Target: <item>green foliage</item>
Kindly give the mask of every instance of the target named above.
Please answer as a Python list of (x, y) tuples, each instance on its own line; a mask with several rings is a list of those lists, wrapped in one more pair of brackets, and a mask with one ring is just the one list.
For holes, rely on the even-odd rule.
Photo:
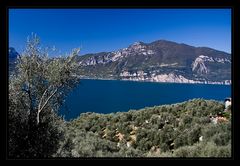
[(174, 141), (174, 148), (176, 149), (180, 147), (188, 145), (188, 136), (189, 136), (186, 131), (184, 132), (179, 132), (181, 131), (177, 132), (176, 131), (176, 135)]
[(179, 148), (175, 151), (174, 150), (173, 156), (178, 157), (231, 157), (231, 147), (230, 145), (224, 146), (218, 146), (215, 144), (211, 142), (209, 142), (205, 144), (203, 143), (199, 144), (195, 144), (191, 146), (186, 146)]
[(110, 155), (110, 154), (118, 151), (117, 145), (107, 140), (101, 139), (96, 135), (90, 132), (88, 133), (84, 133), (82, 137), (79, 133), (78, 133), (73, 140), (74, 140), (74, 143), (75, 147), (72, 151), (72, 156), (75, 157), (101, 157)]
[(131, 148), (128, 148), (124, 146), (124, 147), (120, 149), (120, 150), (116, 155), (116, 157), (143, 157), (144, 153), (140, 150), (136, 149), (129, 147)]
[(70, 90), (78, 84), (79, 80), (76, 76), (76, 64), (72, 60), (77, 54), (79, 50), (76, 50), (69, 56), (65, 58), (59, 58), (51, 59), (47, 57), (47, 52), (41, 49), (39, 38), (35, 34), (28, 39), (25, 51), (22, 55), (19, 56), (17, 65), (16, 66), (16, 70), (11, 76), (9, 82), (9, 124), (9, 158), (45, 158), (50, 157), (59, 149), (59, 143), (64, 137), (65, 122), (57, 115), (57, 111), (64, 101), (64, 98)]
[(226, 146), (218, 146), (215, 144), (211, 142), (207, 143), (202, 149), (201, 152), (201, 156), (206, 157), (231, 157), (231, 146), (230, 144)]
[[(195, 99), (182, 103), (171, 105), (167, 105), (137, 110), (132, 110), (126, 113), (122, 112), (108, 114), (84, 113), (78, 118), (70, 122), (68, 126), (72, 128), (75, 134), (80, 130), (86, 132), (86, 135), (92, 133), (91, 136), (104, 144), (102, 141), (107, 141), (109, 146), (113, 146), (115, 150), (111, 154), (96, 147), (96, 144), (91, 144), (91, 142), (81, 143), (81, 150), (79, 146), (73, 146), (71, 151), (71, 156), (75, 156), (72, 153), (73, 152), (79, 156), (126, 157), (193, 157), (227, 157), (231, 156), (231, 125), (230, 120), (223, 123), (213, 124), (210, 120), (210, 116), (215, 115), (224, 109), (223, 104), (215, 101), (199, 99)], [(123, 140), (119, 141), (115, 134), (119, 133), (123, 135)], [(81, 142), (87, 141), (85, 135)], [(76, 136), (72, 136), (71, 139), (74, 141)], [(130, 146), (126, 145), (130, 143), (132, 144)], [(136, 140), (132, 139), (136, 136)], [(200, 136), (203, 139), (200, 141)], [(94, 131), (94, 136), (92, 135)]]
[[(223, 111), (222, 116), (228, 119), (232, 118), (231, 117), (231, 113), (229, 112), (224, 112)], [(231, 106), (232, 105), (228, 106), (231, 107)]]
[(198, 125), (193, 126), (190, 130), (189, 132), (188, 130), (188, 138), (187, 136), (188, 140), (188, 143), (189, 145), (193, 145), (194, 143), (198, 142), (201, 132), (201, 127)]
[(200, 150), (198, 146), (183, 146), (185, 147), (181, 147), (176, 150), (173, 155), (176, 157), (201, 157), (200, 154)]

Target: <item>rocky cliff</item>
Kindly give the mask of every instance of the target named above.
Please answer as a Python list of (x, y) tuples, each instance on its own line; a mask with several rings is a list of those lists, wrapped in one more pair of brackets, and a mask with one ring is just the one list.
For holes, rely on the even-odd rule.
[(77, 57), (77, 61), (79, 65), (79, 74), (83, 77), (128, 80), (142, 81), (165, 82), (188, 83), (224, 84), (231, 84), (231, 55), (225, 52), (220, 51), (205, 47), (195, 47), (164, 40), (160, 40), (150, 43), (136, 42), (126, 48), (111, 52), (104, 52), (93, 54), (89, 54)]

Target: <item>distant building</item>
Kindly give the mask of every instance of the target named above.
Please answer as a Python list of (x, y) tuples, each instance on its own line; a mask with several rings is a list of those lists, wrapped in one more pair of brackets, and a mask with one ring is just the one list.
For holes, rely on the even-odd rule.
[(225, 101), (225, 110), (228, 110), (229, 106), (231, 106), (231, 98), (226, 98)]

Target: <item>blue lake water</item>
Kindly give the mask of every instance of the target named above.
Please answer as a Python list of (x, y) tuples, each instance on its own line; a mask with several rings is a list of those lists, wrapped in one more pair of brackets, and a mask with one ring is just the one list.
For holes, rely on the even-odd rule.
[(128, 81), (110, 80), (99, 80), (83, 79), (80, 83), (67, 97), (65, 103), (62, 107), (60, 113), (64, 115), (66, 120), (72, 119), (78, 117), (81, 113), (86, 112), (108, 113), (122, 111), (127, 111), (131, 109), (138, 109), (157, 105), (170, 104), (181, 102), (191, 99), (196, 98), (211, 99), (218, 100), (223, 102), (225, 98), (231, 96), (231, 86), (227, 85), (217, 85), (195, 84), (187, 84), (165, 83), (141, 82)]

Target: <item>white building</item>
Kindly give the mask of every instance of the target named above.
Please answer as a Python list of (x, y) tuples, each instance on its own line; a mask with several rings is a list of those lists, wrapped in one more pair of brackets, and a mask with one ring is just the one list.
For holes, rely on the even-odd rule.
[(225, 109), (227, 109), (230, 105), (231, 107), (231, 98), (226, 98), (225, 101)]

